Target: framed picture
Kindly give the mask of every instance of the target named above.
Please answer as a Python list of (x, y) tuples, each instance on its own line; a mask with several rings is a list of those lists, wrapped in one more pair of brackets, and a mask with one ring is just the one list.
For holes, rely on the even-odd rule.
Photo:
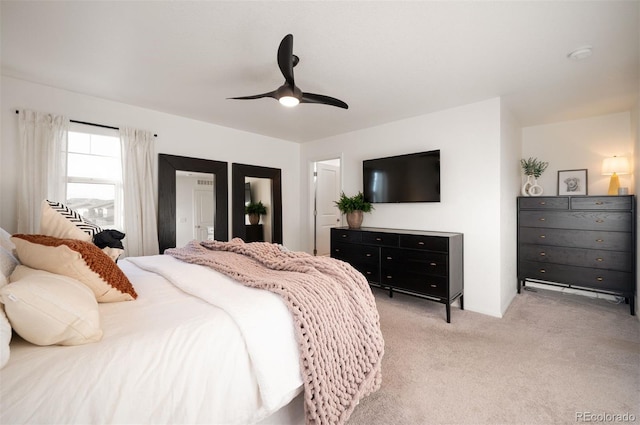
[(558, 195), (588, 195), (588, 173), (587, 169), (578, 169), (574, 170), (558, 170)]

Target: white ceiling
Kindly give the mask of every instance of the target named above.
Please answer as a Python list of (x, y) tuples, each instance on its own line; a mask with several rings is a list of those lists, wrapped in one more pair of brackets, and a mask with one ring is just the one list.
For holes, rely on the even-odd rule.
[[(72, 1), (0, 1), (2, 74), (90, 95), (287, 140), (305, 142), (501, 95), (523, 127), (629, 110), (638, 99), (640, 74), (640, 1), (408, 1), (287, 1)], [(294, 35), (294, 52), (301, 60), (295, 70), (296, 84), (304, 91), (334, 96), (350, 104), (348, 110), (306, 103), (290, 110), (273, 99), (229, 100), (225, 98), (269, 92), (284, 83), (275, 59), (278, 45), (287, 32)], [(584, 45), (593, 45), (593, 57), (576, 63), (565, 58), (568, 52)]]

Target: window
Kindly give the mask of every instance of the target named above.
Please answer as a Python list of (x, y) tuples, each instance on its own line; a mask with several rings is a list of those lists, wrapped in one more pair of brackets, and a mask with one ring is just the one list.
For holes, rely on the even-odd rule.
[(72, 124), (68, 136), (67, 161), (66, 202), (69, 207), (75, 209), (86, 219), (102, 227), (115, 228), (123, 231), (123, 202), (120, 140), (117, 130), (106, 129), (78, 124)]

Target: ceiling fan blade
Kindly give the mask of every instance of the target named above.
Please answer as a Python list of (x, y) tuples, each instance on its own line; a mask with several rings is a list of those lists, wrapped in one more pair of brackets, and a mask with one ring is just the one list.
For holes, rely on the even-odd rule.
[(292, 34), (289, 34), (284, 37), (279, 46), (278, 50), (277, 59), (279, 67), (286, 81), (289, 85), (294, 86), (294, 78), (293, 69), (294, 65), (293, 46), (293, 38)]
[(344, 102), (338, 99), (323, 95), (303, 92), (301, 100), (300, 98), (300, 103), (309, 103), (324, 104), (341, 108), (348, 109), (348, 105)]
[(277, 99), (275, 90), (270, 92), (256, 95), (247, 96), (237, 97), (226, 98), (229, 99), (237, 99), (244, 100), (257, 99), (261, 98), (270, 97), (276, 99)]

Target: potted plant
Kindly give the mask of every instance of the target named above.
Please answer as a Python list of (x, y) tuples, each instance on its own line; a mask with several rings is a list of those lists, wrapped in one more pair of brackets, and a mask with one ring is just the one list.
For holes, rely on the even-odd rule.
[(537, 180), (547, 168), (549, 164), (546, 162), (540, 161), (535, 158), (530, 157), (526, 160), (521, 158), (521, 166), (525, 175), (528, 177), (522, 188), (522, 196), (537, 196), (542, 195), (543, 191), (542, 187), (538, 185)]
[(346, 215), (349, 228), (355, 229), (359, 229), (363, 220), (363, 213), (369, 213), (373, 208), (372, 204), (364, 200), (364, 196), (361, 191), (357, 195), (350, 197), (346, 196), (344, 192), (341, 192), (341, 195), (338, 201), (334, 201), (340, 212)]
[(267, 212), (267, 208), (263, 205), (261, 201), (256, 202), (251, 202), (245, 206), (245, 212), (249, 217), (249, 221), (251, 225), (255, 225), (259, 223), (261, 215), (265, 215)]

